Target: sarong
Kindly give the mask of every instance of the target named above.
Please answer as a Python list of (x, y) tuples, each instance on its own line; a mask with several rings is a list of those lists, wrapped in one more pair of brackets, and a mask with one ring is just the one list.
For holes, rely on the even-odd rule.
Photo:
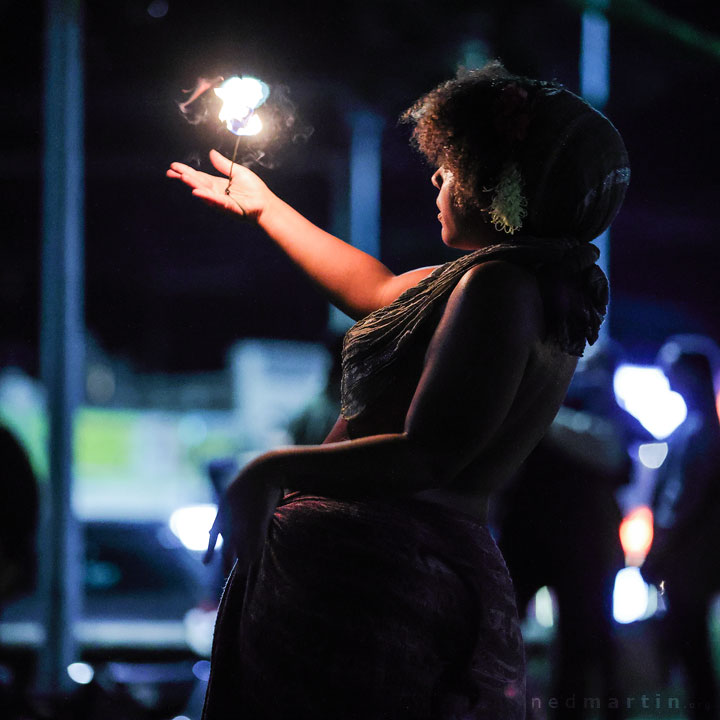
[(524, 655), (512, 584), (501, 555), (487, 527), (470, 514), (414, 498), (350, 501), (291, 493), (276, 510), (263, 551), (244, 578), (233, 570), (224, 591), (216, 626), (210, 677), (203, 720), (251, 719), (256, 720), (521, 720), (525, 715)]

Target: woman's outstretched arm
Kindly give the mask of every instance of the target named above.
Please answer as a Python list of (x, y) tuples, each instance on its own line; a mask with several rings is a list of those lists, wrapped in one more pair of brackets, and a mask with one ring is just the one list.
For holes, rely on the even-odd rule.
[(396, 276), (380, 261), (316, 226), (274, 194), (256, 174), (241, 165), (233, 165), (229, 194), (225, 193), (228, 183), (227, 178), (231, 170), (231, 162), (215, 150), (209, 154), (213, 166), (227, 177), (216, 176), (201, 172), (180, 163), (172, 163), (167, 173), (168, 177), (182, 180), (193, 189), (193, 195), (207, 203), (257, 223), (288, 256), (327, 295), (329, 300), (352, 318), (358, 319), (394, 300), (406, 289), (415, 285), (434, 268), (424, 268)]

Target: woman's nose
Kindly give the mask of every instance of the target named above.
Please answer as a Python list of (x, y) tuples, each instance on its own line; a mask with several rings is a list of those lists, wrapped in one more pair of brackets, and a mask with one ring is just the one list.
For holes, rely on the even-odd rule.
[(439, 190), (441, 186), (443, 181), (441, 169), (439, 169), (432, 175), (431, 180), (432, 184)]

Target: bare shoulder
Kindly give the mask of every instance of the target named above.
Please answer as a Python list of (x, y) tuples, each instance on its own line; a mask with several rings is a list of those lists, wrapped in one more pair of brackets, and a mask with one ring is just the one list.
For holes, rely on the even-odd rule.
[(493, 260), (475, 265), (464, 274), (459, 284), (464, 290), (475, 293), (479, 293), (491, 291), (503, 291), (509, 294), (524, 296), (529, 300), (533, 297), (539, 297), (537, 281), (534, 275), (524, 268), (513, 263), (500, 260)]
[(524, 268), (509, 262), (494, 260), (476, 265), (465, 273), (451, 295), (450, 304), (464, 313), (483, 314), (486, 322), (496, 325), (506, 325), (506, 332), (514, 332), (528, 339), (541, 335), (544, 323), (542, 298), (535, 275)]
[(400, 296), (403, 292), (416, 285), (422, 280), (436, 270), (438, 266), (428, 266), (409, 271), (399, 275), (393, 276), (385, 283), (381, 290), (380, 299), (377, 306), (382, 307), (392, 302)]

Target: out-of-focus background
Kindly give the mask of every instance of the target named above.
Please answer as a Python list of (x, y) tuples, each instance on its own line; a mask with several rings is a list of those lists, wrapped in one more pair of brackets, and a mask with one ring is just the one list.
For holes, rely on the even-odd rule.
[[(697, 363), (671, 377), (683, 358), (709, 357), (710, 378), (717, 370), (712, 341), (720, 341), (720, 226), (717, 217), (720, 87), (720, 5), (701, 0), (530, 0), (262, 3), (131, 0), (97, 3), (55, 0), (45, 3), (0, 3), (4, 79), (0, 177), (4, 213), (0, 260), (0, 422), (3, 427), (0, 479), (0, 717), (199, 718), (208, 674), (212, 625), (224, 574), (219, 560), (200, 562), (219, 489), (251, 456), (282, 443), (319, 441), (337, 405), (337, 341), (349, 324), (258, 231), (191, 200), (185, 187), (164, 179), (165, 168), (176, 159), (206, 170), (211, 147), (232, 155), (236, 139), (212, 113), (195, 125), (178, 108), (200, 78), (250, 74), (268, 84), (276, 119), (271, 135), (239, 139), (238, 152), (277, 193), (317, 223), (381, 258), (396, 273), (457, 257), (440, 243), (430, 168), (413, 152), (396, 118), (421, 94), (458, 71), (500, 57), (512, 72), (561, 81), (607, 113), (625, 138), (633, 170), (625, 207), (601, 245), (613, 292), (601, 349), (584, 360), (563, 412), (524, 474), (497, 503), (494, 529), (516, 580), (529, 654), (529, 717), (702, 718), (720, 653), (720, 617), (715, 604), (717, 537), (708, 529), (720, 524), (713, 409), (717, 387), (703, 385)], [(656, 540), (678, 549), (645, 567), (654, 528)], [(523, 511), (544, 502), (545, 524), (529, 525)], [(667, 577), (699, 591), (674, 600)]]

